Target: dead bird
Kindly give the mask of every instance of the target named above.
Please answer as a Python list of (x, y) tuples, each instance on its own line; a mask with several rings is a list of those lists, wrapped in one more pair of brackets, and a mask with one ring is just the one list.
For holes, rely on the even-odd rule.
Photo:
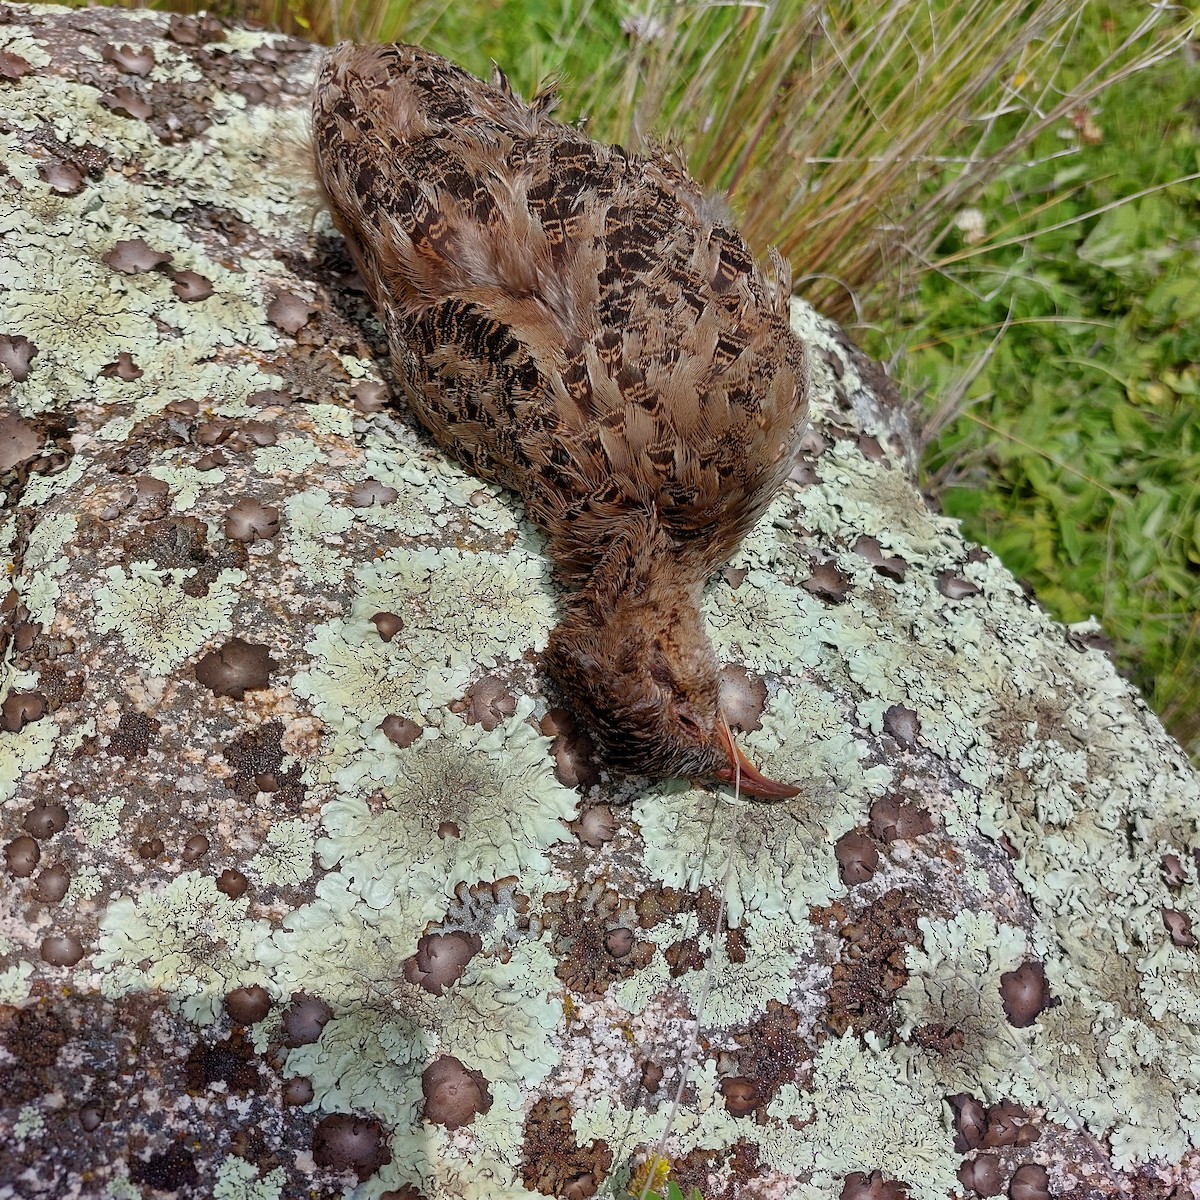
[(643, 156), (602, 144), (551, 118), (553, 91), (521, 102), (498, 69), (490, 86), (417, 46), (341, 46), (326, 53), (316, 81), (312, 110), (315, 169), (321, 191), (387, 329), (393, 377), (435, 441), (480, 477), (519, 492), (529, 518), (543, 531), (564, 595), (562, 619), (552, 634), (543, 662), (611, 767), (623, 773), (738, 781), (745, 795), (777, 800), (798, 792), (759, 773), (736, 747), (719, 702), (718, 666), (697, 606), (704, 583), (729, 558), (787, 477), (807, 412), (805, 350), (787, 323), (790, 278), (776, 254), (772, 281), (760, 269), (723, 208), (666, 155)]

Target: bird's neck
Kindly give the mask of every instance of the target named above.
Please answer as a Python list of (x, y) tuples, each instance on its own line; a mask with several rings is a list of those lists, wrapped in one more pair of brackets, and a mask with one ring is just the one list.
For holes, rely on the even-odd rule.
[(595, 625), (608, 625), (639, 613), (643, 617), (657, 609), (669, 624), (671, 612), (696, 608), (703, 579), (694, 579), (661, 526), (655, 509), (633, 512), (618, 525), (603, 550), (599, 561), (574, 593), (567, 598), (567, 608), (581, 615), (587, 612)]

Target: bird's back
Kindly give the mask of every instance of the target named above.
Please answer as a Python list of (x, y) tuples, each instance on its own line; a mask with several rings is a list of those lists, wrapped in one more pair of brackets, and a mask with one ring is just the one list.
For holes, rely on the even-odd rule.
[(787, 325), (787, 280), (767, 281), (722, 209), (672, 162), (597, 144), (579, 131), (550, 120), (548, 94), (527, 105), (511, 95), (501, 75), (491, 87), (417, 47), (340, 47), (327, 54), (314, 96), (314, 143), (319, 181), (387, 325), (395, 376), (435, 439), (480, 475), (519, 491), (567, 582), (583, 583), (606, 545), (631, 514), (652, 513), (696, 581), (727, 559), (786, 476), (806, 411), (804, 350)]

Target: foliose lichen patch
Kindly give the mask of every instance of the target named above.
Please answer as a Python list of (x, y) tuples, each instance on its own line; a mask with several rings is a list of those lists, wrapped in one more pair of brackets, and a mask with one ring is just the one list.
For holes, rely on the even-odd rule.
[(6, 886), (0, 892), (0, 1080), (5, 1183), (20, 1197), (198, 1195), (265, 1200), (308, 1194), (437, 1199), (613, 1195), (669, 1172), (708, 1198), (946, 1196), (952, 1194), (1163, 1197), (1200, 1182), (1200, 785), (1181, 754), (1095, 645), (1091, 626), (1063, 630), (1032, 604), (998, 562), (924, 505), (909, 478), (911, 439), (885, 377), (833, 326), (797, 303), (792, 316), (813, 357), (813, 424), (794, 478), (704, 597), (714, 647), (754, 696), (738, 739), (763, 769), (802, 788), (797, 800), (770, 806), (679, 784), (648, 786), (583, 770), (586, 737), (544, 692), (538, 658), (560, 609), (538, 539), (509, 497), (442, 456), (389, 398), (369, 316), (344, 282), (351, 262), (280, 150), (301, 127), (315, 52), (287, 38), (226, 28), (214, 18), (5, 6), (0, 22), (6, 177), (0, 217), (0, 389), (20, 425), (20, 461), (1, 477), (10, 590), (0, 607), (0, 810)]

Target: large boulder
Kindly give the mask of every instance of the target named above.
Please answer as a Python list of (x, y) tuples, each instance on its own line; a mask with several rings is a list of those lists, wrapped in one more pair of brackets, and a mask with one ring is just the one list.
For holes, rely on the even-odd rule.
[(710, 1200), (779, 1197), (1184, 1197), (1200, 1177), (1199, 785), (1184, 756), (1109, 662), (1094, 626), (1062, 628), (916, 491), (907, 427), (887, 381), (834, 326), (797, 304), (794, 324), (814, 350), (813, 424), (795, 480), (706, 595), (705, 608), (746, 746), (770, 776), (803, 783), (797, 801), (767, 806), (696, 788), (606, 779), (537, 668), (558, 601), (536, 538), (514, 501), (442, 457), (388, 395), (379, 338), (342, 248), (294, 165), (316, 53), (301, 42), (158, 13), (0, 7), (0, 465), (12, 586), (4, 601), (0, 792), (6, 876), (0, 894), (0, 1195), (19, 1197), (582, 1197), (662, 1182), (662, 1164)]

